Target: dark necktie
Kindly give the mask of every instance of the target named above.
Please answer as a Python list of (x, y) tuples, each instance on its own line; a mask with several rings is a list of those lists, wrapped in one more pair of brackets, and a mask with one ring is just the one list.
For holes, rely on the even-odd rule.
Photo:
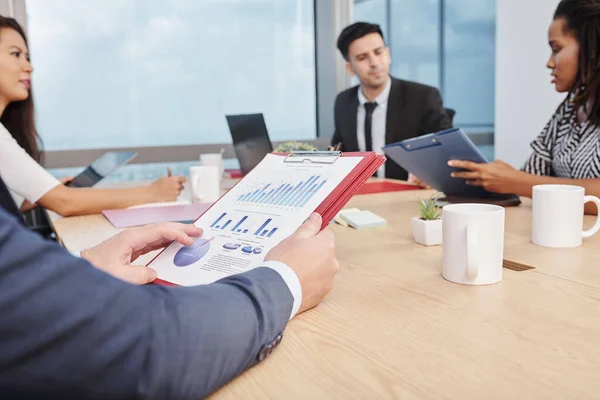
[(364, 103), (366, 113), (364, 125), (365, 137), (366, 151), (372, 151), (372, 117), (375, 107), (376, 109), (377, 103), (375, 102), (368, 102)]

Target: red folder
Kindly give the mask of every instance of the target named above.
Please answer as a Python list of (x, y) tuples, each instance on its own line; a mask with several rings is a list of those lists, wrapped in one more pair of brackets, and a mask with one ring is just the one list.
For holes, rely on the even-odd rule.
[[(363, 158), (355, 167), (314, 211), (322, 216), (322, 223), (321, 230), (327, 227), (333, 219), (356, 193), (367, 180), (382, 166), (386, 159), (384, 155), (378, 155), (374, 152), (350, 152), (341, 154), (342, 157), (361, 157)], [(166, 281), (157, 278), (153, 283), (171, 286), (177, 286), (176, 284)], [(149, 266), (160, 253), (155, 257), (148, 264)], [(278, 155), (285, 156), (289, 155), (279, 153)], [(218, 204), (218, 201), (212, 205)]]
[(322, 216), (322, 229), (328, 226), (333, 219), (366, 182), (381, 166), (386, 160), (385, 156), (377, 154), (373, 152), (351, 152), (347, 153), (342, 153), (342, 157), (363, 157), (363, 159), (354, 169), (321, 204), (314, 210)]

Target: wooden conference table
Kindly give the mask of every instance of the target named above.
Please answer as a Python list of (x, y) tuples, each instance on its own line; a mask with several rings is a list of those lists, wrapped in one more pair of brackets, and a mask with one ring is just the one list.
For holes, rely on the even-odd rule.
[[(320, 306), (293, 319), (286, 329), (283, 342), (270, 357), (214, 394), (215, 399), (314, 399), (337, 398), (344, 399), (423, 398), (440, 399), (575, 398), (588, 399), (600, 397), (600, 234), (587, 240), (577, 249), (559, 250), (537, 247), (531, 243), (531, 203), (527, 198), (520, 207), (508, 208), (506, 216), (505, 259), (535, 266), (531, 271), (504, 270), (504, 280), (497, 285), (473, 287), (449, 283), (441, 277), (442, 246), (428, 247), (417, 245), (411, 237), (410, 219), (415, 215), (415, 196), (429, 196), (429, 190), (355, 196), (347, 206), (368, 209), (387, 219), (389, 227), (359, 231), (335, 225), (330, 228), (335, 232), (340, 269), (332, 292)], [(59, 219), (54, 221), (56, 231), (63, 244), (73, 252), (94, 245), (118, 231), (100, 215)], [(586, 217), (585, 227), (591, 226), (594, 217)]]

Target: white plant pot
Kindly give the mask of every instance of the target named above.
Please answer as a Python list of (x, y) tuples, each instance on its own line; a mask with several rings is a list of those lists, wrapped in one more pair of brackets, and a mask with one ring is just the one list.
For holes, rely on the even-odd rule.
[(427, 246), (438, 245), (442, 243), (442, 219), (434, 220), (423, 220), (417, 217), (412, 217), (412, 231), (414, 239), (417, 243), (422, 244)]

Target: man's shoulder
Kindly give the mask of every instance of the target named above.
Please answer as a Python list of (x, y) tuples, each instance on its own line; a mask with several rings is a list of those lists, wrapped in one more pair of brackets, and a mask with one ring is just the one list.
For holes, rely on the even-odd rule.
[(412, 81), (395, 78), (392, 77), (392, 81), (397, 85), (401, 86), (404, 91), (411, 93), (428, 93), (433, 91), (435, 92), (439, 92), (439, 90), (432, 86)]
[(336, 98), (336, 103), (340, 102), (341, 101), (348, 101), (353, 99), (357, 97), (358, 93), (358, 85), (349, 88), (339, 93), (338, 94)]

